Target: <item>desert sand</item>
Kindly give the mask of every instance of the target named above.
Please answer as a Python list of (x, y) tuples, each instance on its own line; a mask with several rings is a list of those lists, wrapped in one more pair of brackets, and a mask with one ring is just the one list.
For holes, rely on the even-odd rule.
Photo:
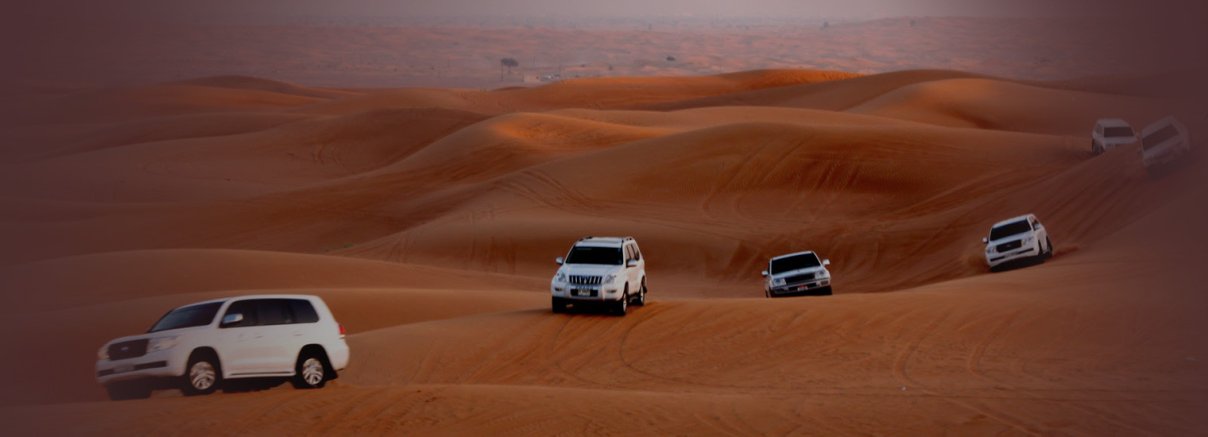
[[(972, 434), (1185, 435), (1203, 433), (1208, 395), (1205, 302), (1199, 224), (1207, 220), (1200, 162), (1161, 178), (1148, 177), (1132, 145), (1092, 158), (1087, 134), (1095, 119), (1106, 114), (1148, 124), (1171, 109), (1164, 101), (1065, 82), (1016, 81), (952, 71), (907, 71), (863, 76), (833, 71), (769, 70), (712, 76), (578, 79), (539, 87), (492, 90), (316, 88), (250, 77), (217, 77), (151, 85), (43, 94), (3, 129), (0, 225), (9, 247), (0, 257), (6, 386), (0, 397), (0, 416), (11, 434), (255, 433), (555, 434)], [(142, 401), (109, 402), (91, 377), (96, 349), (110, 338), (140, 332), (169, 308), (198, 300), (247, 293), (313, 293), (325, 298), (348, 331), (353, 363), (328, 389), (301, 392), (287, 387), (186, 399), (170, 391)], [(547, 286), (556, 258), (582, 235), (633, 235), (647, 255), (652, 302), (625, 317), (551, 314)], [(999, 219), (1035, 212), (1049, 228), (1058, 252), (1045, 264), (994, 274), (984, 269), (979, 239)], [(835, 297), (764, 300), (759, 272), (770, 255), (811, 248), (834, 262)]]

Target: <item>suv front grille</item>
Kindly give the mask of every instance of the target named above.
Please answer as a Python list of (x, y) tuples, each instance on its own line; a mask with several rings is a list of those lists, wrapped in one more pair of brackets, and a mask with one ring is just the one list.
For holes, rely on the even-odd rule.
[(130, 341), (115, 343), (109, 346), (108, 353), (110, 360), (118, 360), (139, 357), (145, 355), (148, 344), (148, 339)]
[(1022, 241), (1018, 240), (1012, 242), (1004, 243), (997, 246), (997, 252), (1004, 252), (1016, 249), (1022, 247)]
[(590, 276), (570, 275), (569, 278), (569, 283), (575, 285), (600, 285), (602, 282), (602, 276)]
[(808, 273), (806, 274), (798, 275), (785, 278), (787, 284), (794, 284), (803, 282), (808, 281), (814, 279), (816, 275), (813, 273)]

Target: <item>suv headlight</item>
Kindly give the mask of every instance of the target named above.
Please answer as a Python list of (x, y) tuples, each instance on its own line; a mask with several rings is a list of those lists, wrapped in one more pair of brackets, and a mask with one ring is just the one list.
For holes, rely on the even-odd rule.
[(781, 286), (786, 284), (786, 279), (784, 278), (777, 278), (772, 280), (772, 285), (775, 286)]
[(1029, 237), (1025, 237), (1023, 241), (1025, 245), (1026, 244), (1029, 244), (1035, 241), (1036, 240), (1035, 236), (1027, 236)]
[(163, 337), (151, 339), (148, 345), (148, 352), (152, 352), (166, 350), (175, 347), (178, 343), (178, 337), (172, 336), (174, 337)]
[(558, 282), (562, 283), (566, 282), (568, 278), (566, 273), (561, 271), (557, 273), (555, 277), (555, 281)]
[(104, 345), (98, 350), (97, 354), (98, 360), (109, 360), (108, 348), (108, 344)]
[(617, 277), (617, 274), (609, 274), (604, 276), (602, 282), (606, 284), (611, 283), (615, 281)]

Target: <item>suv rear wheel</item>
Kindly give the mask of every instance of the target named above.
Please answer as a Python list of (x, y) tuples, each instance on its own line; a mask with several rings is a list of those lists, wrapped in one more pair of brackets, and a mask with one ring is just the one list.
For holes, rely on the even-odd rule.
[(328, 370), (330, 367), (324, 354), (313, 350), (311, 351), (305, 351), (300, 355), (295, 367), (295, 375), (292, 381), (292, 385), (296, 388), (301, 389), (312, 389), (324, 387), (326, 382), (330, 377)]

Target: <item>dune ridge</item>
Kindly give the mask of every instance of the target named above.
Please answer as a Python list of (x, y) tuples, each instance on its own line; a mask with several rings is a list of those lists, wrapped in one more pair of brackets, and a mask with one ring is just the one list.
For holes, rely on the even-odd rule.
[[(44, 332), (44, 337), (3, 339), (5, 350), (33, 351), (38, 358), (15, 365), (24, 377), (0, 398), (0, 415), (20, 433), (221, 432), (233, 426), (264, 432), (551, 434), (555, 433), (995, 433), (1030, 434), (1193, 433), (1204, 425), (1197, 413), (1208, 401), (1203, 361), (1208, 345), (1185, 336), (1202, 327), (1203, 296), (1188, 278), (1160, 274), (1170, 268), (1191, 270), (1203, 247), (1157, 245), (1208, 217), (1199, 202), (1202, 162), (1162, 178), (1148, 178), (1131, 145), (1092, 158), (1086, 136), (1095, 119), (1110, 112), (1142, 124), (1163, 116), (1164, 101), (1072, 83), (1030, 83), (948, 71), (913, 71), (868, 75), (816, 71), (769, 70), (715, 76), (585, 79), (526, 89), (333, 89), (247, 77), (219, 77), (52, 97), (7, 135), (21, 142), (5, 148), (0, 183), (0, 229), (15, 248), (0, 257), (0, 287), (21, 292), (4, 295), (5, 329)], [(185, 399), (165, 392), (148, 401), (108, 404), (89, 374), (95, 350), (105, 339), (137, 332), (173, 305), (241, 293), (311, 293), (323, 296), (348, 328), (354, 363), (328, 390), (305, 392), (280, 389)], [(547, 284), (556, 258), (580, 235), (635, 235), (649, 260), (652, 303), (624, 317), (549, 314)], [(979, 240), (993, 222), (1030, 211), (1039, 215), (1055, 238), (1057, 257), (1042, 265), (993, 275), (985, 272)], [(819, 299), (763, 300), (759, 272), (770, 255), (810, 248), (833, 261), (836, 297)], [(180, 407), (205, 414), (170, 415)]]

